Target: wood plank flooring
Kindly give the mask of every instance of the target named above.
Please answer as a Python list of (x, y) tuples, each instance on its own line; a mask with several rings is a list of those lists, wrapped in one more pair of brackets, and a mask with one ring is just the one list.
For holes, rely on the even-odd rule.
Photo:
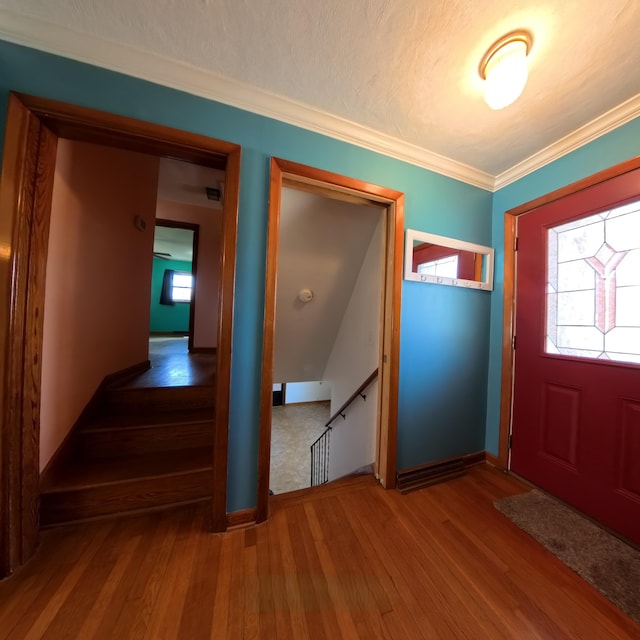
[(151, 368), (131, 381), (127, 386), (135, 388), (152, 387), (204, 386), (211, 386), (215, 385), (216, 357), (214, 353), (187, 353), (187, 338), (163, 338), (151, 337), (149, 343), (149, 358), (151, 362)]
[(499, 513), (492, 504), (495, 499), (525, 491), (523, 484), (487, 466), (478, 466), (464, 477), (405, 495), (384, 490), (366, 476), (272, 498), (270, 520), (259, 526), (216, 535), (207, 533), (207, 510), (200, 505), (113, 521), (95, 522), (43, 531), (37, 557), (11, 577), (0, 583), (0, 638), (5, 639), (204, 639), (378, 639), (480, 640), (484, 639), (595, 640), (640, 638), (640, 627)]

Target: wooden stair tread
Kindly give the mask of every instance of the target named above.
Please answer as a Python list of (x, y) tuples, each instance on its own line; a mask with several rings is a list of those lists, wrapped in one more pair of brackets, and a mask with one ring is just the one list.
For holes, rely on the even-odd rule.
[(185, 410), (213, 408), (215, 404), (215, 387), (208, 385), (182, 386), (170, 387), (154, 386), (130, 388), (120, 387), (107, 390), (104, 396), (105, 407), (112, 411), (125, 409), (133, 413), (146, 413), (150, 411), (158, 412), (162, 411), (173, 412)]
[(133, 456), (123, 457), (117, 460), (101, 460), (89, 462), (78, 462), (58, 472), (42, 490), (42, 494), (47, 494), (72, 490), (82, 490), (86, 488), (150, 478), (184, 474), (192, 472), (205, 471), (212, 468), (212, 449), (207, 447), (177, 451), (163, 451)]
[(105, 412), (95, 418), (80, 431), (97, 431), (107, 429), (120, 429), (163, 426), (209, 422), (214, 423), (215, 412), (211, 407), (206, 408), (196, 408), (173, 411), (152, 409), (145, 411), (133, 412), (129, 410), (115, 410), (111, 412)]
[(107, 388), (105, 393), (120, 392), (131, 393), (142, 392), (150, 390), (155, 390), (182, 391), (208, 389), (215, 390), (215, 384), (208, 381), (207, 383), (203, 384), (164, 385), (155, 383), (146, 385), (129, 385), (129, 384), (113, 386)]

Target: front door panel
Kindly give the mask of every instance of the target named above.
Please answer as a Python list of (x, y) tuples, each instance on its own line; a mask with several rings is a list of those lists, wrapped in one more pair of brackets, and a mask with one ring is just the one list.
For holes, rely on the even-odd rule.
[(512, 470), (628, 537), (640, 543), (640, 170), (635, 170), (536, 209), (518, 220), (515, 377), (514, 388)]

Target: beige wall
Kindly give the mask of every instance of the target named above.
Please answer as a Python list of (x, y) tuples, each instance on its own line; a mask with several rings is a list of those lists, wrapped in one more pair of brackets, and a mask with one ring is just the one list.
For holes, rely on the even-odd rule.
[[(52, 207), (45, 294), (40, 460), (41, 470), (46, 465), (106, 375), (143, 361), (148, 358), (149, 304), (158, 168), (158, 158), (85, 143), (59, 140)], [(133, 226), (136, 214), (142, 216), (148, 225), (144, 233)]]
[(195, 304), (194, 335), (193, 348), (209, 348), (217, 346), (220, 255), (222, 227), (222, 211), (218, 209), (208, 208), (162, 200), (157, 202), (156, 217), (162, 219), (199, 224), (199, 238)]

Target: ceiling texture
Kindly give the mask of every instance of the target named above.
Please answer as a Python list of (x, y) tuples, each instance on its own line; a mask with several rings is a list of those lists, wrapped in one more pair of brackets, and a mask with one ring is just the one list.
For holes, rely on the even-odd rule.
[[(0, 37), (165, 84), (327, 134), (490, 189), (499, 187), (640, 114), (640, 48), (636, 42), (640, 27), (640, 2), (633, 0), (341, 0), (181, 0), (0, 0)], [(529, 81), (520, 100), (500, 111), (493, 111), (484, 103), (478, 65), (484, 52), (496, 39), (513, 29), (529, 29), (535, 37), (529, 59)]]

